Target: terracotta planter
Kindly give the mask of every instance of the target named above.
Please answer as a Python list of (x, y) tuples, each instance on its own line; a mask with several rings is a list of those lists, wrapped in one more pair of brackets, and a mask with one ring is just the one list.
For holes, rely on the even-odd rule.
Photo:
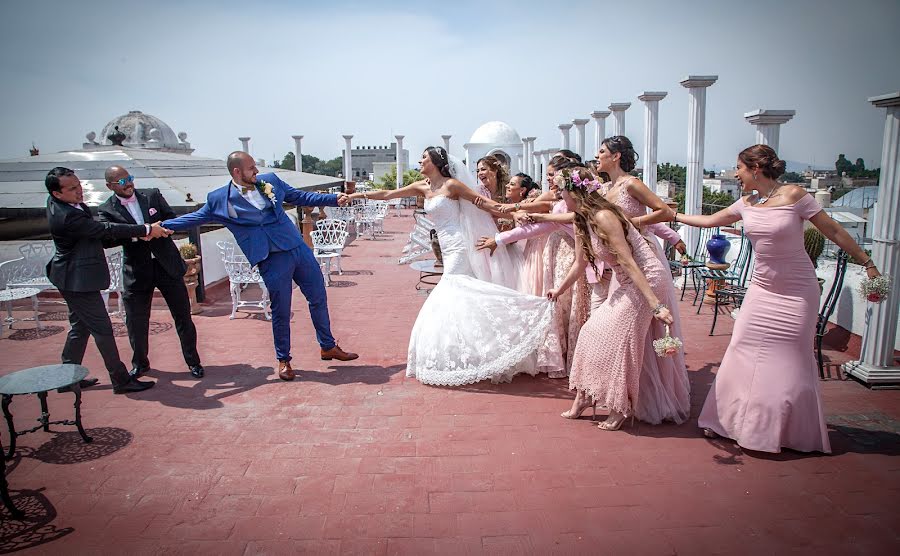
[(350, 194), (355, 193), (356, 189), (356, 182), (354, 181), (345, 181), (345, 190), (344, 192), (349, 195)]
[(198, 284), (201, 256), (190, 259), (183, 260), (188, 266), (183, 278), (188, 291), (191, 308), (191, 314), (198, 314), (202, 312), (202, 308), (196, 300), (196, 291)]

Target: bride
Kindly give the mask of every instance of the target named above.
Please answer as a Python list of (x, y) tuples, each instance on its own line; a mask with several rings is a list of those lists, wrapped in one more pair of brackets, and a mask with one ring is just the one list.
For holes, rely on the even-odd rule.
[(407, 376), (416, 378), (424, 384), (459, 386), (489, 379), (493, 382), (508, 382), (518, 373), (537, 374), (542, 368), (559, 365), (559, 354), (552, 351), (555, 339), (551, 329), (552, 304), (544, 298), (516, 292), (522, 254), (514, 248), (496, 249), (493, 255), (475, 249), (476, 238), (493, 233), (497, 230), (490, 215), (476, 206), (492, 212), (494, 202), (475, 193), (474, 178), (459, 160), (452, 157), (441, 147), (428, 147), (420, 159), (420, 170), (426, 179), (395, 190), (353, 193), (351, 199), (387, 200), (392, 198), (416, 196), (424, 197), (425, 210), (434, 223), (443, 256), (443, 276), (424, 303), (412, 329), (408, 352)]

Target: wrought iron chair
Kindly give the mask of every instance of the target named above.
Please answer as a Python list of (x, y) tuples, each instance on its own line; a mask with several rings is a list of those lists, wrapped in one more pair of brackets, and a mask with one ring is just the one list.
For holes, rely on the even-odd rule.
[(13, 319), (12, 306), (14, 301), (21, 299), (32, 298), (33, 318), (38, 329), (42, 329), (38, 314), (38, 304), (37, 295), (41, 290), (36, 287), (9, 287), (9, 282), (22, 278), (20, 274), (28, 270), (23, 257), (11, 260), (0, 262), (0, 303), (6, 304), (7, 316), (0, 323), (0, 336), (2, 336), (4, 327), (11, 329), (14, 322), (20, 319)]
[(53, 242), (33, 242), (19, 246), (19, 251), (22, 256), (17, 270), (6, 286), (13, 288), (18, 287), (35, 287), (42, 291), (55, 288), (46, 275), (46, 264), (53, 257), (55, 250)]
[[(734, 309), (738, 309), (742, 303), (747, 291), (746, 281), (752, 274), (753, 263), (744, 265), (740, 272), (740, 276), (737, 282), (732, 284), (728, 284), (715, 290), (715, 301), (712, 325), (709, 333), (710, 337), (714, 334), (714, 330), (721, 305), (730, 304)], [(750, 252), (748, 256), (752, 255), (752, 245), (748, 243)]]
[(695, 270), (696, 277), (700, 280), (695, 281), (695, 296), (692, 304), (696, 304), (699, 297), (700, 301), (697, 310), (698, 315), (702, 308), (705, 296), (701, 296), (701, 292), (706, 291), (709, 281), (716, 281), (725, 282), (733, 284), (737, 283), (740, 279), (744, 269), (750, 262), (752, 251), (752, 247), (748, 237), (742, 231), (740, 247), (738, 254), (733, 263), (727, 270), (715, 270), (711, 269), (706, 266), (700, 267)]
[(699, 268), (705, 268), (706, 259), (708, 254), (706, 248), (706, 244), (712, 234), (712, 228), (700, 228), (694, 248), (687, 254), (691, 257), (691, 261), (686, 264), (682, 264), (679, 257), (675, 257), (679, 260), (669, 261), (670, 270), (675, 271), (679, 271), (683, 274), (682, 278), (681, 301), (684, 297), (689, 274), (696, 290), (697, 278), (695, 271)]
[(368, 231), (370, 236), (368, 239), (375, 239), (376, 228), (375, 224), (377, 209), (375, 204), (370, 203), (368, 204), (356, 204), (352, 207), (354, 211), (354, 219), (356, 226), (356, 232), (357, 236), (361, 236), (364, 232)]
[[(267, 320), (271, 320), (269, 293), (257, 267), (251, 265), (243, 254), (235, 253), (235, 244), (229, 241), (220, 241), (215, 244), (219, 249), (229, 281), (232, 301), (232, 311), (229, 318), (233, 320), (236, 316), (237, 311), (245, 307), (254, 307), (262, 309)], [(257, 301), (247, 301), (241, 299), (242, 290), (249, 284), (258, 284), (262, 292), (261, 298)]]
[(384, 220), (390, 208), (388, 201), (378, 201), (373, 204), (375, 205), (373, 221), (374, 231), (373, 233), (384, 234), (383, 226)]
[(822, 349), (823, 338), (826, 332), (828, 321), (835, 309), (841, 292), (846, 272), (849, 256), (845, 251), (839, 250), (837, 254), (834, 278), (831, 286), (819, 313), (816, 326), (815, 345), (819, 375), (821, 379), (825, 379)]
[(106, 257), (110, 278), (110, 286), (106, 289), (100, 292), (104, 302), (104, 306), (108, 308), (108, 302), (110, 293), (115, 292), (117, 295), (117, 311), (109, 312), (110, 316), (121, 317), (124, 315), (123, 306), (123, 295), (124, 291), (123, 280), (123, 252), (119, 250)]
[(327, 218), (316, 221), (316, 229), (326, 231), (346, 231), (347, 227), (347, 221), (345, 220), (333, 218)]
[(347, 238), (348, 232), (344, 231), (336, 231), (316, 230), (311, 232), (311, 237), (313, 245), (313, 252), (322, 270), (326, 285), (330, 285), (330, 277), (332, 261), (335, 261), (339, 275), (342, 271), (340, 262), (344, 245)]

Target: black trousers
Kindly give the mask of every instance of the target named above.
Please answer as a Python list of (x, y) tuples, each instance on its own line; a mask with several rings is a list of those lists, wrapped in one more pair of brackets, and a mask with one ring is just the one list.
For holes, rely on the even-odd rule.
[(82, 364), (89, 336), (93, 337), (103, 359), (113, 385), (118, 386), (127, 383), (130, 379), (126, 367), (121, 361), (113, 333), (112, 325), (105, 305), (99, 291), (85, 292), (60, 291), (68, 306), (68, 314), (71, 327), (66, 339), (61, 358), (64, 364)]
[(159, 289), (167, 304), (174, 321), (185, 361), (188, 366), (200, 365), (200, 358), (197, 349), (197, 330), (191, 318), (189, 295), (182, 277), (172, 278), (163, 268), (156, 259), (153, 259), (151, 280), (143, 282), (148, 286), (136, 288), (126, 288), (123, 298), (126, 317), (126, 325), (133, 353), (132, 361), (134, 368), (145, 369), (149, 367), (149, 324), (154, 288)]

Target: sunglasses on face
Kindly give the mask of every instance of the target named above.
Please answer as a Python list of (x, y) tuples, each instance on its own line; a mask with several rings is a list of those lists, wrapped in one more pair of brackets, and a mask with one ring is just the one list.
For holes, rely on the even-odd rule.
[(123, 186), (129, 183), (133, 182), (135, 176), (129, 175), (125, 178), (122, 178), (116, 181), (121, 186)]

